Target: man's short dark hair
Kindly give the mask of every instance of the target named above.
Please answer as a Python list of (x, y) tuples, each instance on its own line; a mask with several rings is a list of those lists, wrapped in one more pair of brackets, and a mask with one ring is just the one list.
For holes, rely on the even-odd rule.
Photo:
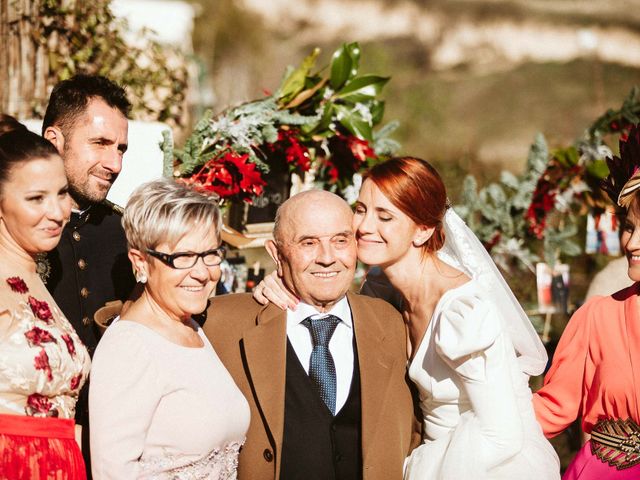
[(127, 118), (132, 107), (123, 88), (103, 76), (78, 74), (67, 80), (60, 82), (53, 88), (45, 114), (42, 129), (42, 134), (50, 126), (59, 126), (65, 134), (73, 125), (77, 118), (85, 112), (90, 99), (100, 99), (111, 107), (119, 110)]

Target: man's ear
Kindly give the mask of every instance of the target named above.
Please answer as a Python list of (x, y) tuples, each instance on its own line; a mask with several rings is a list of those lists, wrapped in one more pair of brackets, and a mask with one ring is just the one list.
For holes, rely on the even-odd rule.
[(429, 227), (422, 225), (424, 226), (418, 226), (412, 242), (413, 245), (418, 248), (422, 247), (432, 236), (435, 230), (435, 227)]
[(60, 128), (55, 126), (48, 126), (45, 130), (43, 137), (50, 141), (54, 145), (60, 155), (64, 152), (65, 142), (65, 138)]
[(275, 262), (278, 276), (282, 277), (283, 273), (282, 264), (280, 258), (278, 247), (274, 240), (269, 239), (265, 243), (265, 248), (273, 260)]

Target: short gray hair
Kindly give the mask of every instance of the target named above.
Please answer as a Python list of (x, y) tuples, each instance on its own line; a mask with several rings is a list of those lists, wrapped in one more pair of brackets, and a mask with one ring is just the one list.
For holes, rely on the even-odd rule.
[(129, 248), (133, 248), (143, 251), (147, 249), (153, 249), (164, 242), (172, 246), (176, 245), (184, 235), (196, 228), (215, 229), (216, 238), (220, 241), (221, 223), (221, 216), (218, 206), (218, 195), (199, 192), (188, 186), (168, 179), (160, 179), (143, 184), (136, 188), (128, 200), (122, 220)]

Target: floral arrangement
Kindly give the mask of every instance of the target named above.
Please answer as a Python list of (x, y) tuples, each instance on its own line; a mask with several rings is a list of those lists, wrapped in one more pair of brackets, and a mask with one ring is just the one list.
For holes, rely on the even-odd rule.
[(635, 87), (618, 110), (610, 109), (596, 121), (574, 145), (550, 151), (543, 136), (538, 134), (530, 150), (525, 171), (520, 177), (504, 171), (500, 180), (478, 191), (477, 183), (472, 176), (465, 179), (462, 203), (455, 208), (483, 242), (497, 263), (505, 270), (511, 269), (515, 259), (518, 266), (534, 271), (534, 263), (541, 259), (533, 250), (540, 245), (545, 263), (553, 265), (564, 256), (578, 255), (583, 250), (574, 240), (578, 230), (580, 220), (587, 212), (597, 215), (613, 207), (600, 187), (601, 181), (610, 173), (605, 160), (613, 155), (611, 148), (605, 142), (605, 138), (618, 136), (622, 140), (626, 139), (633, 124), (640, 122), (640, 89)]
[(386, 137), (396, 126), (391, 124), (374, 133), (374, 128), (382, 121), (385, 103), (377, 97), (390, 78), (359, 73), (360, 47), (356, 42), (341, 46), (333, 55), (329, 66), (316, 71), (315, 66), (319, 53), (317, 48), (296, 68), (289, 68), (276, 92), (264, 98), (230, 108), (215, 116), (209, 110), (198, 123), (182, 149), (173, 149), (175, 159), (165, 168), (181, 181), (218, 194), (224, 202), (243, 201), (249, 203), (263, 192), (266, 174), (272, 169), (288, 171), (302, 176), (311, 171), (316, 182), (325, 188), (341, 194), (351, 183), (354, 174), (394, 152), (398, 147), (397, 143)]

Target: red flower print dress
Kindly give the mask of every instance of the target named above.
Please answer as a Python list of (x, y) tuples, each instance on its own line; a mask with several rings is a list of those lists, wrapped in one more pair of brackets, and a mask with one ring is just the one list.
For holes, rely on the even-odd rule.
[(0, 478), (76, 479), (85, 477), (84, 467), (81, 454), (74, 438), (74, 422), (75, 406), (80, 389), (88, 377), (90, 366), (90, 356), (71, 325), (56, 306), (32, 296), (25, 282), (16, 276), (6, 280), (12, 294), (22, 298), (15, 310), (0, 312), (0, 413)]

